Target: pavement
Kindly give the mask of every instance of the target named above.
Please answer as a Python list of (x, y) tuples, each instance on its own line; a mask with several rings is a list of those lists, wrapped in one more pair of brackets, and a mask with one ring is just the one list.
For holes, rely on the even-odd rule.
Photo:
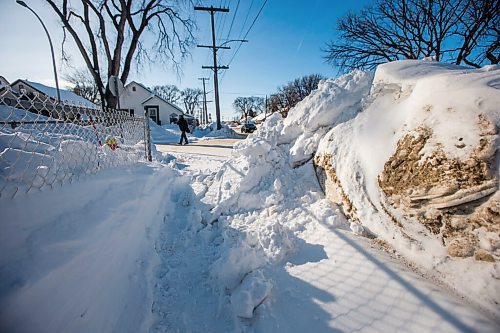
[(204, 155), (226, 157), (232, 157), (232, 149), (235, 143), (242, 139), (212, 139), (210, 140), (204, 140), (190, 141), (188, 145), (170, 144), (155, 144), (158, 151), (170, 153), (178, 153), (189, 154)]

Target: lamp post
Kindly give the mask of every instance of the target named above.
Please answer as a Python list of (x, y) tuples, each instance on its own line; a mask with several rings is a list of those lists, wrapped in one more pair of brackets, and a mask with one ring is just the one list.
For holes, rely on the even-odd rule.
[(57, 100), (59, 104), (61, 102), (60, 93), (57, 74), (56, 65), (53, 46), (49, 33), (45, 25), (37, 13), (31, 8), (23, 1), (19, 0), (15, 1), (20, 5), (28, 9), (29, 10), (37, 17), (45, 31), (49, 41), (51, 51), (53, 66), (55, 80), (57, 93)]
[(243, 40), (245, 39), (241, 40), (239, 39), (235, 39), (233, 40), (229, 40), (221, 44), (219, 47), (221, 47), (227, 44), (227, 43), (234, 42), (248, 42), (248, 40)]

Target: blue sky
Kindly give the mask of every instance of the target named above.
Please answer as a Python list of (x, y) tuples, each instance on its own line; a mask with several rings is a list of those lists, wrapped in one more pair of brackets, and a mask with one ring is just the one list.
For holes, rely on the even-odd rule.
[[(337, 70), (324, 63), (322, 49), (328, 41), (335, 37), (335, 26), (337, 18), (350, 10), (357, 10), (370, 1), (366, 0), (349, 1), (323, 0), (302, 1), (298, 0), (268, 0), (264, 8), (247, 37), (249, 42), (243, 44), (231, 63), (229, 70), (220, 75), (221, 112), (224, 119), (231, 119), (235, 113), (230, 103), (237, 97), (254, 95), (263, 96), (275, 92), (277, 87), (303, 75), (318, 73), (328, 77), (335, 77)], [(0, 0), (0, 27), (2, 31), (2, 46), (0, 50), (0, 75), (4, 76), (10, 81), (20, 78), (33, 80), (54, 86), (49, 46), (44, 33), (38, 21), (29, 11), (16, 4), (14, 0)], [(190, 87), (202, 87), (198, 77), (209, 75), (208, 90), (213, 92), (213, 76), (210, 71), (201, 69), (201, 65), (211, 65), (212, 61), (207, 49), (193, 48), (191, 57), (183, 65), (180, 77), (166, 65), (147, 66), (129, 76), (129, 80), (136, 80), (148, 86), (159, 84), (175, 84), (181, 88)], [(238, 0), (208, 0), (201, 3), (207, 6), (213, 5), (229, 7), (230, 12), (225, 14), (216, 14), (216, 24), (218, 39), (225, 40), (235, 11), (236, 15), (229, 39), (240, 39), (247, 31), (265, 0), (240, 0), (237, 13)], [(25, 0), (42, 18), (47, 26), (52, 37), (56, 51), (56, 56), (59, 61), (62, 32), (54, 15), (42, 0)], [(199, 44), (209, 44), (211, 40), (209, 16), (208, 12), (195, 12), (195, 16), (199, 29), (196, 33)], [(239, 43), (231, 43), (232, 50), (219, 50), (219, 65), (226, 65), (232, 57)], [(67, 51), (71, 53), (73, 66), (83, 67), (80, 55), (71, 46)], [(58, 61), (58, 70), (61, 75), (69, 69)], [(209, 103), (209, 111), (214, 116), (213, 103)], [(208, 98), (214, 100), (212, 93)]]

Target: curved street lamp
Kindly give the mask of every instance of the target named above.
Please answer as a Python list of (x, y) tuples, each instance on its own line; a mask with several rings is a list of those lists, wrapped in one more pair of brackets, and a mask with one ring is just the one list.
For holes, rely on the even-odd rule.
[(32, 12), (38, 19), (42, 25), (45, 31), (49, 41), (51, 51), (53, 66), (55, 80), (57, 93), (57, 100), (59, 104), (61, 102), (60, 93), (57, 74), (56, 67), (56, 65), (54, 53), (52, 41), (48, 31), (45, 25), (37, 13), (31, 8), (23, 1), (19, 0), (15, 1), (20, 5), (26, 8)]
[(236, 39), (232, 40), (229, 40), (225, 42), (218, 46), (221, 47), (228, 43), (233, 42), (248, 42), (248, 40), (243, 40)]

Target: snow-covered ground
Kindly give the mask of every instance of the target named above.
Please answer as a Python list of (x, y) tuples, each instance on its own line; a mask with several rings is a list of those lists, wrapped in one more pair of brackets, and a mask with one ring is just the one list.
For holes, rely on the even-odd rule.
[[(272, 332), (392, 331), (434, 332), (471, 331), (494, 332), (499, 328), (478, 311), (444, 290), (422, 279), (397, 260), (378, 250), (367, 240), (354, 235), (336, 207), (322, 196), (310, 163), (298, 169), (276, 164), (275, 180), (257, 175), (240, 177), (249, 166), (241, 157), (238, 163), (222, 158), (183, 154), (182, 170), (159, 164), (145, 164), (104, 172), (88, 179), (46, 192), (36, 193), (1, 202), (2, 222), (0, 229), (1, 256), (0, 314), (1, 332), (106, 332), (156, 331), (161, 332)], [(224, 191), (233, 188), (233, 196), (224, 197)], [(264, 202), (261, 210), (255, 207), (259, 198)]]
[[(498, 312), (479, 301), (466, 299), (448, 286), (446, 277), (439, 282), (408, 260), (402, 260), (398, 253), (384, 252), (380, 242), (366, 237), (360, 224), (346, 219), (339, 207), (326, 198), (320, 187), (311, 158), (325, 135), (331, 128), (354, 119), (361, 110), (373, 76), (369, 73), (356, 72), (336, 80), (328, 81), (284, 120), (278, 115), (271, 116), (261, 129), (236, 145), (231, 157), (217, 155), (217, 150), (205, 145), (207, 154), (191, 153), (189, 145), (181, 147), (186, 151), (153, 151), (156, 162), (117, 167), (50, 190), (0, 199), (0, 332), (15, 332), (354, 332), (498, 332), (500, 327)], [(153, 127), (152, 134), (155, 143), (176, 142), (156, 139)], [(498, 287), (498, 279), (490, 279), (491, 283)], [(173, 128), (172, 140), (179, 137)]]
[[(240, 138), (245, 137), (237, 133), (228, 126), (224, 124), (221, 130), (217, 130), (216, 123), (210, 123), (212, 124), (197, 126), (192, 133), (187, 133), (188, 141), (190, 142), (202, 140), (208, 140), (230, 138)], [(176, 124), (169, 124), (160, 126), (151, 121), (149, 121), (152, 141), (157, 144), (174, 144), (179, 142), (180, 136), (180, 130)]]

